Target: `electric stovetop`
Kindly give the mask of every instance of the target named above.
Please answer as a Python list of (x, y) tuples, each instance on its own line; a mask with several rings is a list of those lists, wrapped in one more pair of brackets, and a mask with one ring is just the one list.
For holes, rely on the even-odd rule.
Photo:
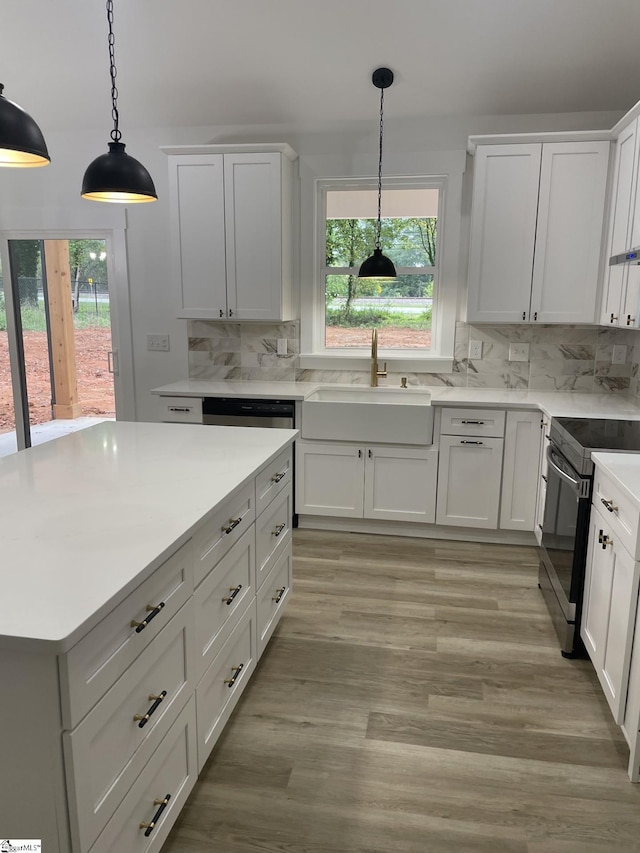
[(567, 459), (579, 473), (588, 475), (593, 473), (593, 464), (590, 460), (591, 453), (597, 451), (624, 452), (640, 452), (640, 420), (627, 420), (584, 418), (570, 418), (562, 417), (552, 419), (551, 423), (550, 438)]

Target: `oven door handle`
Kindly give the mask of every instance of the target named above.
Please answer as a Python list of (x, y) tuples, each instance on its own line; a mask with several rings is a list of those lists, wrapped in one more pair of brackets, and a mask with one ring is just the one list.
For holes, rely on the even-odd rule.
[(563, 482), (567, 483), (579, 496), (581, 487), (580, 481), (573, 478), (560, 467), (558, 465), (556, 461), (559, 457), (555, 453), (550, 443), (547, 447), (547, 459), (548, 463)]

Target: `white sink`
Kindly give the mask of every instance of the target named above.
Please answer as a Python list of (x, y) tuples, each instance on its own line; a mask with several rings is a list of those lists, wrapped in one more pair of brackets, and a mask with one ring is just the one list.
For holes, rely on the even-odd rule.
[(343, 385), (320, 386), (302, 402), (301, 438), (384, 443), (428, 445), (433, 442), (433, 412), (430, 392), (419, 388), (396, 388)]

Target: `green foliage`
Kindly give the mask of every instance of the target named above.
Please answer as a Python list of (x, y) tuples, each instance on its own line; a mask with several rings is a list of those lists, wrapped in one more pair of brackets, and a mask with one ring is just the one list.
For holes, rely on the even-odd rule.
[(326, 325), (343, 328), (378, 328), (387, 327), (417, 329), (431, 329), (432, 323), (432, 310), (431, 306), (419, 314), (409, 315), (399, 312), (380, 308), (376, 309), (360, 309), (345, 315), (344, 310), (327, 308), (326, 313)]
[[(97, 327), (110, 328), (109, 304), (105, 303), (98, 303), (98, 313), (94, 305), (81, 303), (78, 311), (74, 316), (74, 329), (81, 329)], [(46, 318), (42, 301), (41, 300), (37, 308), (32, 305), (23, 305), (20, 312), (23, 331), (46, 331)], [(4, 298), (0, 295), (0, 331), (6, 330), (6, 314), (4, 302)]]

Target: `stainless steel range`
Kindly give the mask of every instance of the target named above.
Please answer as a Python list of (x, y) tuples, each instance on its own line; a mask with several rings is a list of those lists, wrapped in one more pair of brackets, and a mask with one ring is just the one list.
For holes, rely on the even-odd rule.
[(626, 452), (640, 452), (640, 421), (576, 418), (553, 418), (551, 423), (547, 457), (548, 464), (547, 489), (540, 550), (539, 585), (546, 601), (560, 640), (562, 654), (567, 657), (581, 656), (585, 652), (579, 635), (594, 467), (590, 453), (600, 450)]

